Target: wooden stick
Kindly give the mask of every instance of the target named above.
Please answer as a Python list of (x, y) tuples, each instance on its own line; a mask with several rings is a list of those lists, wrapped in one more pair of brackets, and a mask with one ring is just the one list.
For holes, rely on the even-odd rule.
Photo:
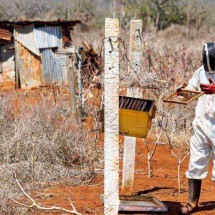
[(177, 92), (175, 92), (171, 94), (162, 100), (165, 102), (169, 103), (182, 104), (186, 105), (190, 103), (192, 101), (199, 98), (200, 96), (204, 95), (204, 92), (196, 91), (189, 90), (183, 89), (181, 89), (180, 92), (189, 93), (197, 94), (195, 95), (194, 96), (187, 99), (183, 101), (174, 100), (174, 96), (175, 97), (177, 96)]
[(67, 56), (67, 63), (68, 79), (69, 94), (70, 102), (70, 108), (72, 117), (76, 120), (77, 120), (77, 105), (75, 93), (75, 88), (76, 84), (75, 81), (74, 64), (74, 56), (71, 54)]
[(49, 211), (54, 210), (54, 211), (58, 210), (59, 211), (68, 213), (76, 215), (83, 215), (77, 211), (74, 205), (70, 199), (70, 205), (72, 208), (72, 210), (69, 210), (58, 206), (54, 206), (48, 207), (42, 206), (37, 203), (36, 202), (31, 196), (27, 194), (19, 182), (15, 174), (15, 180), (19, 188), (26, 198), (31, 201), (31, 204), (29, 205), (26, 204), (18, 201), (5, 194), (2, 191), (2, 194), (8, 198), (13, 202), (19, 205), (29, 208), (36, 208), (40, 210), (45, 210)]
[[(17, 43), (16, 39), (14, 39), (14, 43), (15, 55), (15, 89), (18, 89), (20, 86), (20, 73), (19, 75), (20, 71), (20, 61), (19, 57), (18, 42)], [(16, 32), (14, 29), (14, 34), (15, 36)]]

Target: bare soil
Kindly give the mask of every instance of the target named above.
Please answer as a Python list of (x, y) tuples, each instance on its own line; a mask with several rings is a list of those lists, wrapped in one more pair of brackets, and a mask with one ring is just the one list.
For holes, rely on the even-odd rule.
[[(175, 159), (172, 155), (168, 145), (159, 145), (151, 162), (152, 172), (152, 176), (149, 180), (147, 165), (147, 151), (145, 146), (142, 141), (138, 138), (136, 150), (136, 159), (134, 189), (134, 194), (138, 193), (141, 194), (148, 194), (153, 196), (164, 202), (168, 207), (168, 213), (161, 213), (164, 215), (174, 215), (179, 214), (181, 205), (186, 203), (188, 193), (187, 180), (184, 175), (188, 165), (189, 157), (185, 159), (181, 166), (181, 193), (178, 192), (177, 163)], [(69, 209), (72, 209), (69, 202), (69, 198), (72, 200), (77, 210), (84, 215), (87, 214), (92, 214), (103, 215), (103, 205), (98, 196), (103, 193), (103, 169), (96, 169), (97, 175), (90, 185), (80, 186), (74, 186), (64, 183), (56, 185), (50, 184), (45, 189), (36, 191), (30, 194), (40, 205), (47, 206), (54, 205)], [(200, 215), (204, 214), (211, 215), (215, 214), (215, 201), (214, 182), (211, 181), (211, 177), (212, 161), (210, 161), (208, 178), (203, 181), (202, 190), (200, 201), (200, 206), (198, 211), (193, 214)], [(25, 213), (31, 215), (54, 214), (67, 214), (60, 212), (41, 211), (34, 209), (30, 209)], [(36, 102), (27, 94), (25, 103), (29, 98), (29, 103)], [(88, 125), (92, 130), (92, 119), (88, 119)], [(123, 138), (122, 137), (120, 143), (121, 153), (123, 146)], [(33, 94), (38, 102), (37, 90)], [(98, 146), (99, 147), (103, 148), (103, 142), (101, 141)], [(122, 157), (121, 155), (120, 164), (120, 169), (122, 169)], [(16, 99), (17, 103), (16, 107), (18, 108), (19, 104), (18, 99)], [(140, 213), (143, 214), (160, 214), (158, 213)], [(151, 150), (154, 144), (150, 144)], [(121, 170), (120, 172), (120, 181), (121, 179)], [(137, 213), (129, 213), (133, 215)]]
[[(134, 187), (134, 193), (144, 194), (148, 194), (156, 197), (167, 205), (169, 209), (167, 213), (161, 213), (164, 215), (172, 215), (179, 214), (181, 205), (186, 203), (188, 193), (187, 180), (184, 176), (188, 164), (189, 158), (185, 160), (181, 167), (181, 184), (182, 192), (178, 193), (177, 172), (177, 165), (176, 161), (172, 156), (168, 145), (159, 145), (151, 162), (152, 170), (152, 178), (148, 179), (147, 168), (147, 152), (144, 145), (141, 140), (138, 140), (136, 154), (136, 169)], [(70, 209), (68, 197), (72, 198), (77, 209), (77, 210), (83, 214), (94, 214), (103, 215), (103, 205), (98, 196), (103, 193), (103, 175), (98, 175), (91, 185), (72, 187), (65, 184), (53, 186), (46, 189), (35, 194), (35, 198), (43, 205), (56, 205)], [(199, 210), (193, 214), (199, 215), (202, 214), (215, 214), (215, 202), (214, 183), (210, 180), (211, 176), (211, 170), (212, 162), (210, 162), (209, 173), (208, 178), (203, 181), (203, 183)], [(47, 213), (34, 210), (29, 214), (66, 214), (57, 212)], [(160, 214), (158, 213), (139, 213), (142, 214)], [(133, 215), (137, 213), (129, 213)], [(102, 169), (100, 173), (103, 173)]]

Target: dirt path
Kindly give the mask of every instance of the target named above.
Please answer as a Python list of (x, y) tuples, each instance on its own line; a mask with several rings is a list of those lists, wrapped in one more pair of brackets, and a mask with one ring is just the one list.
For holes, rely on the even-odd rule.
[[(161, 214), (166, 215), (173, 215), (179, 213), (180, 205), (186, 202), (187, 198), (187, 180), (184, 176), (188, 162), (188, 157), (182, 165), (181, 174), (181, 183), (182, 193), (179, 195), (177, 188), (177, 165), (175, 160), (171, 155), (168, 145), (162, 145), (158, 146), (156, 153), (151, 163), (153, 176), (149, 180), (147, 173), (147, 163), (145, 146), (140, 141), (137, 145), (136, 162), (136, 172), (135, 177), (134, 192), (153, 195), (168, 205), (169, 211)], [(92, 214), (103, 215), (103, 205), (99, 199), (99, 194), (103, 193), (103, 180), (102, 176), (98, 176), (91, 186), (79, 186), (75, 187), (61, 186), (57, 186), (45, 189), (42, 193), (38, 193), (37, 198), (40, 203), (47, 205), (58, 205), (63, 207), (70, 208), (67, 196), (71, 197), (74, 201), (74, 203), (78, 211), (84, 214)], [(208, 178), (203, 181), (199, 212), (193, 213), (197, 215), (204, 214), (215, 214), (215, 195), (213, 182), (210, 180), (211, 176), (211, 162), (210, 165), (210, 170)], [(66, 214), (64, 213), (47, 213), (33, 210), (31, 214)], [(148, 213), (151, 214), (160, 214), (158, 213)], [(145, 212), (140, 214), (146, 214)]]

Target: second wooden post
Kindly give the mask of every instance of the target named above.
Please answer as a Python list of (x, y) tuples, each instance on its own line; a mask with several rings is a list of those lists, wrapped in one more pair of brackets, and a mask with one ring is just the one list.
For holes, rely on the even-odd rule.
[[(141, 40), (142, 32), (142, 21), (140, 20), (131, 20), (130, 25), (130, 34), (129, 55), (129, 60), (128, 73), (130, 74), (129, 78), (134, 78), (136, 79), (140, 73), (140, 64), (141, 50), (142, 44)], [(131, 137), (125, 136), (124, 141), (123, 167), (122, 178), (122, 192), (127, 195), (131, 194), (133, 190), (134, 175), (135, 167), (135, 155), (136, 143), (136, 139), (135, 137)], [(127, 96), (136, 98), (140, 97), (140, 93), (138, 88), (134, 88), (128, 88), (127, 91)]]

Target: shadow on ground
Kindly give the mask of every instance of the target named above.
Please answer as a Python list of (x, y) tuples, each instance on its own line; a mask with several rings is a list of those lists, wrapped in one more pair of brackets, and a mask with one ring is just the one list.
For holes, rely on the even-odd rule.
[(140, 191), (134, 194), (139, 196), (151, 193), (156, 191), (170, 189), (174, 189), (171, 187), (153, 187), (153, 188), (141, 191)]
[(209, 201), (207, 202), (201, 202), (199, 207), (198, 210), (199, 211), (214, 211), (213, 213), (215, 214), (215, 201)]

